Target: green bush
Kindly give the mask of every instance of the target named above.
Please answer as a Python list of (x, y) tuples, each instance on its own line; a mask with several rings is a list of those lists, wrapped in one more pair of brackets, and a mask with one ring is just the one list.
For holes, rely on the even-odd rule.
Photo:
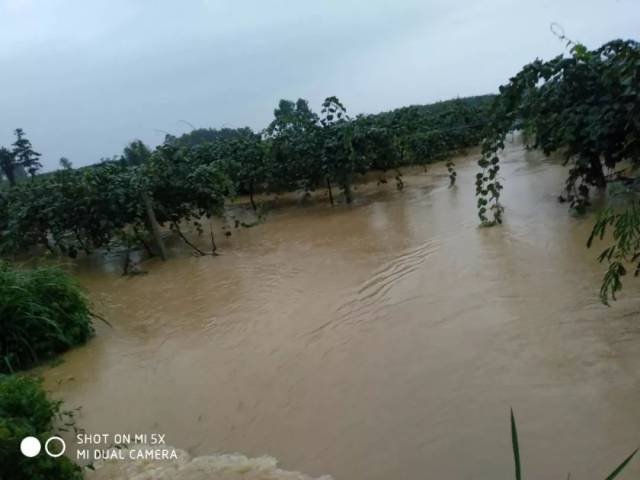
[(63, 271), (54, 267), (43, 267), (31, 270), (22, 270), (0, 263), (0, 374), (27, 368), (67, 350), (73, 346), (84, 343), (93, 333), (91, 314), (86, 297), (78, 285)]
[(81, 469), (66, 457), (51, 458), (42, 451), (37, 457), (27, 458), (20, 453), (20, 441), (27, 436), (38, 437), (43, 445), (47, 438), (55, 434), (54, 421), (65, 416), (60, 409), (60, 403), (48, 399), (39, 380), (15, 375), (0, 375), (0, 479), (23, 480), (82, 480)]

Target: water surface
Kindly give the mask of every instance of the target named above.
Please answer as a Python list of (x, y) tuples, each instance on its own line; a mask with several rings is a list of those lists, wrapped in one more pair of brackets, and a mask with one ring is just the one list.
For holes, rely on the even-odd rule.
[[(508, 412), (513, 406), (518, 419), (525, 474), (543, 478), (602, 478), (640, 443), (640, 301), (633, 299), (637, 288), (630, 278), (622, 298), (611, 309), (600, 305), (597, 294), (603, 268), (594, 260), (597, 252), (584, 248), (592, 220), (572, 218), (556, 199), (567, 173), (560, 164), (511, 145), (503, 157), (505, 225), (491, 229), (478, 229), (474, 195), (475, 155), (457, 158), (459, 186), (449, 189), (444, 165), (405, 177), (406, 190), (397, 192), (392, 181), (366, 194), (361, 187), (357, 205), (329, 207), (325, 202), (273, 210), (264, 223), (220, 241), (221, 256), (194, 258), (186, 251), (175, 251), (170, 261), (145, 263), (148, 275), (125, 279), (107, 268), (79, 266), (76, 272), (100, 311), (114, 326), (99, 325), (96, 339), (65, 356), (65, 362), (47, 372), (47, 386), (70, 407), (83, 406), (78, 422), (89, 432), (157, 431), (166, 433), (168, 442), (196, 455), (235, 451), (251, 457), (267, 454), (278, 459), (282, 467), (316, 476), (329, 473), (337, 480), (378, 480), (424, 478), (512, 478)], [(638, 460), (625, 477), (640, 473)]]

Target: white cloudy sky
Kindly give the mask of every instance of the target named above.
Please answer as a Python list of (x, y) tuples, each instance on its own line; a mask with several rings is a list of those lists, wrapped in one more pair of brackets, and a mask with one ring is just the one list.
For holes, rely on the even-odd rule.
[(153, 145), (162, 141), (165, 131), (177, 134), (189, 129), (185, 121), (198, 127), (247, 126), (259, 129), (267, 125), (279, 98), (308, 98), (315, 109), (326, 95), (339, 95), (351, 113), (376, 112), (409, 104), (426, 103), (452, 97), (496, 92), (498, 86), (534, 57), (549, 58), (563, 51), (563, 45), (549, 32), (552, 21), (561, 24), (568, 36), (593, 48), (612, 38), (639, 38), (640, 1), (634, 0), (173, 0), (0, 0), (0, 145), (10, 144), (15, 127), (24, 127), (48, 169), (57, 167), (59, 157), (67, 156), (78, 166), (118, 153), (129, 140), (139, 138)]

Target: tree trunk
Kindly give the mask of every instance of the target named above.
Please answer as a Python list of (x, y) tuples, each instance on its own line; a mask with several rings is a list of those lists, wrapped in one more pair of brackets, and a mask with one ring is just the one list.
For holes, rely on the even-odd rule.
[(172, 224), (175, 230), (184, 242), (194, 250), (198, 255), (202, 256), (206, 255), (206, 253), (199, 249), (196, 245), (189, 241), (185, 235), (184, 235), (176, 221), (172, 221)]
[(216, 246), (213, 230), (211, 223), (210, 224), (210, 235), (211, 239), (212, 249), (211, 255), (217, 256), (218, 254), (216, 253), (217, 249), (217, 244)]
[(145, 191), (142, 195), (142, 197), (145, 207), (147, 215), (147, 219), (157, 247), (161, 257), (163, 261), (167, 259), (167, 254), (164, 242), (161, 235), (160, 227), (156, 219), (155, 213), (150, 199), (147, 193)]
[(402, 179), (402, 174), (400, 170), (398, 169), (396, 169), (396, 178), (395, 176), (396, 182), (396, 186), (398, 191), (399, 191), (403, 190), (404, 186), (404, 183)]
[(41, 237), (41, 241), (43, 244), (51, 254), (55, 254), (56, 253), (52, 246), (51, 245), (46, 235), (45, 235)]
[(14, 169), (11, 167), (4, 171), (4, 172), (11, 187), (15, 186), (16, 184), (15, 173)]
[(332, 192), (332, 187), (329, 178), (327, 178), (326, 181), (328, 191), (330, 202), (333, 207), (334, 204), (334, 200)]
[(140, 233), (137, 228), (134, 227), (133, 229), (136, 237), (138, 241), (142, 244), (149, 257), (153, 257), (155, 255), (154, 254), (149, 245), (145, 239)]
[(129, 274), (129, 270), (131, 263), (131, 259), (130, 254), (131, 250), (127, 246), (127, 250), (125, 255), (123, 267), (123, 271), (122, 275), (125, 276)]
[(353, 201), (352, 191), (351, 188), (351, 183), (348, 179), (344, 184), (343, 186), (345, 198), (347, 204), (351, 204)]
[(254, 212), (257, 211), (257, 207), (254, 200), (254, 183), (252, 179), (249, 184), (249, 190), (250, 202)]
[(601, 188), (606, 187), (606, 179), (601, 161), (598, 157), (592, 157), (590, 160), (590, 174), (596, 187)]

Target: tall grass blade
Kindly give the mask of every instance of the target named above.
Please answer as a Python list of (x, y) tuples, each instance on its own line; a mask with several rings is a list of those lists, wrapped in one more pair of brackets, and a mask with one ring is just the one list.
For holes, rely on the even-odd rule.
[(636, 449), (607, 477), (606, 476), (606, 480), (611, 480), (617, 477), (620, 472), (624, 469), (629, 462), (635, 455), (638, 451), (638, 449)]
[(0, 374), (29, 368), (88, 340), (94, 334), (88, 300), (79, 286), (67, 273), (56, 267), (43, 267), (27, 270), (12, 266), (0, 260)]
[(516, 480), (522, 480), (521, 469), (520, 454), (519, 450), (517, 430), (516, 423), (514, 416), (513, 410), (512, 408), (510, 413), (511, 427), (511, 432), (513, 452), (514, 457), (515, 469), (515, 476)]

